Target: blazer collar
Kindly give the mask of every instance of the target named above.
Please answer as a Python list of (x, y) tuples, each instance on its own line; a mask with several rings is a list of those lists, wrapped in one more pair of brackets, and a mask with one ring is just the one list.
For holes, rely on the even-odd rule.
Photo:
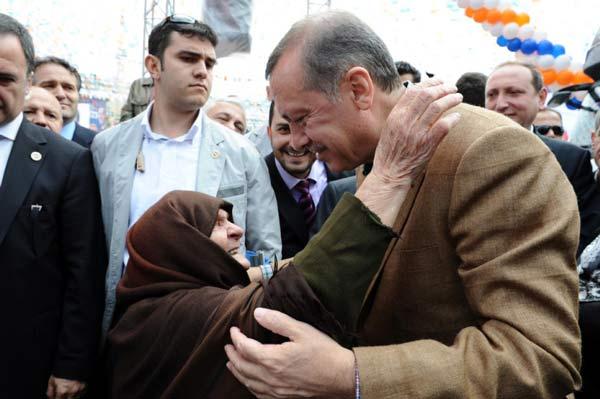
[(47, 150), (47, 140), (44, 134), (43, 128), (34, 125), (23, 119), (16, 136), (6, 167), (5, 175), (0, 190), (0, 231), (0, 244), (2, 243), (18, 210), (22, 205), (39, 170), (45, 161)]

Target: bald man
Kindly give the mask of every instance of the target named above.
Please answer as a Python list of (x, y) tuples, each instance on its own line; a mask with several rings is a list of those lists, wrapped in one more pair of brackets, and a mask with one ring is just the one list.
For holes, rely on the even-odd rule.
[(61, 107), (57, 99), (47, 90), (35, 86), (30, 88), (29, 94), (25, 97), (24, 112), (26, 119), (37, 125), (48, 129), (55, 133), (59, 134), (63, 126), (63, 121)]
[(210, 118), (224, 126), (238, 133), (243, 134), (246, 132), (247, 125), (245, 112), (242, 106), (236, 102), (224, 101), (217, 101), (213, 106), (209, 108), (206, 114)]

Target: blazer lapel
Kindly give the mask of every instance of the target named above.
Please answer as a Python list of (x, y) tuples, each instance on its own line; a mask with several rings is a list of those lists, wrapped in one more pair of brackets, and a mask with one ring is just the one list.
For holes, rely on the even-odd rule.
[[(40, 168), (45, 160), (47, 149), (46, 145), (47, 141), (43, 134), (35, 127), (25, 120), (23, 120), (15, 139), (6, 167), (5, 173), (0, 191), (0, 244), (2, 243), (18, 210), (22, 205), (25, 198)], [(35, 156), (36, 151), (40, 156)]]
[(210, 125), (207, 121), (207, 119), (203, 114), (202, 119), (201, 141), (199, 148), (198, 164), (196, 184), (196, 190), (203, 193), (213, 196), (217, 195), (220, 186), (225, 164), (226, 154), (225, 155), (219, 145), (225, 140), (215, 133)]

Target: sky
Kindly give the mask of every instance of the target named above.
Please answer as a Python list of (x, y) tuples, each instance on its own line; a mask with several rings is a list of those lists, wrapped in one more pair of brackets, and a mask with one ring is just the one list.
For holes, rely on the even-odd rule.
[[(72, 61), (84, 76), (94, 81), (94, 90), (117, 102), (124, 102), (130, 82), (142, 75), (144, 0), (104, 0), (100, 1), (78, 0), (0, 0), (0, 9), (24, 23), (31, 30), (38, 56), (56, 55)], [(369, 24), (383, 39), (395, 60), (404, 60), (449, 82), (454, 82), (463, 72), (474, 71), (489, 73), (495, 65), (514, 58), (513, 54), (497, 45), (494, 38), (477, 23), (466, 17), (454, 0), (331, 0), (331, 8), (351, 11)], [(265, 101), (264, 66), (271, 50), (293, 23), (307, 14), (307, 0), (254, 0), (251, 33), (253, 39), (252, 52), (248, 54), (238, 54), (220, 59), (216, 67), (213, 97), (235, 96), (254, 102)], [(598, 0), (512, 0), (513, 8), (518, 12), (527, 12), (536, 30), (547, 32), (549, 40), (564, 45), (575, 61), (583, 62), (588, 48), (600, 25), (597, 9)], [(175, 12), (202, 18), (202, 0), (175, 0)]]

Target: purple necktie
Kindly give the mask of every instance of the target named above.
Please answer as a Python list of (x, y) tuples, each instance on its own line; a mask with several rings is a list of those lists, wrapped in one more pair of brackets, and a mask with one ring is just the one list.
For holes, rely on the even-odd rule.
[(316, 209), (309, 189), (311, 179), (306, 179), (298, 182), (294, 188), (300, 195), (298, 203), (303, 212), (306, 221), (306, 225), (310, 227), (314, 221), (316, 214)]

